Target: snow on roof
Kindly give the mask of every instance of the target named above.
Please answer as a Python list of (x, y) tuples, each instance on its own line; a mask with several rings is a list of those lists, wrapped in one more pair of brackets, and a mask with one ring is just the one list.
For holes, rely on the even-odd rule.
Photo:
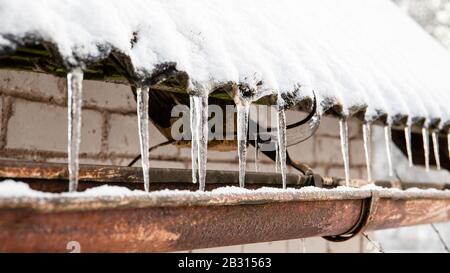
[[(55, 44), (67, 63), (75, 66), (78, 59), (105, 58), (105, 50), (117, 50), (129, 56), (137, 72), (150, 72), (160, 63), (175, 62), (178, 70), (187, 72), (191, 80), (198, 83), (223, 82), (262, 82), (266, 88), (283, 92), (291, 92), (300, 86), (298, 98), (311, 97), (313, 90), (321, 103), (328, 101), (342, 105), (345, 113), (353, 107), (367, 107), (366, 118), (370, 119), (384, 112), (391, 117), (398, 115), (407, 115), (411, 118), (442, 119), (441, 125), (450, 120), (450, 110), (447, 104), (450, 96), (450, 54), (410, 18), (403, 14), (400, 9), (388, 0), (302, 0), (197, 0), (193, 1), (173, 0), (108, 0), (86, 1), (55, 0), (39, 1), (15, 0), (0, 0), (0, 48), (14, 47), (19, 40), (26, 37), (36, 37)], [(137, 32), (137, 43), (132, 47), (130, 41)]]

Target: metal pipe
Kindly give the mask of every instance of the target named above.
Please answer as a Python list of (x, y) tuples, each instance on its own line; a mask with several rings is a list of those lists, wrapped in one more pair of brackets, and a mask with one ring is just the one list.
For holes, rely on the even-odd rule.
[[(260, 190), (231, 194), (216, 192), (179, 192), (175, 195), (164, 192), (153, 192), (149, 194), (124, 196), (54, 195), (44, 196), (0, 197), (0, 252), (65, 252), (69, 241), (78, 241), (82, 252), (103, 252), (172, 251), (318, 236), (330, 236), (344, 233), (354, 227), (361, 217), (364, 203), (373, 198), (374, 191), (377, 191), (377, 206), (370, 216), (366, 231), (446, 221), (450, 221), (450, 191), (432, 191), (384, 189), (367, 189), (343, 190), (337, 188), (327, 190), (323, 189), (309, 190), (296, 189), (290, 190)], [(10, 163), (0, 162), (0, 177), (29, 178), (32, 186), (40, 177), (41, 184), (52, 183), (66, 186), (63, 180), (67, 175), (60, 164)], [(140, 185), (139, 168), (82, 166), (80, 176), (85, 183), (101, 184), (106, 180), (125, 185)], [(174, 170), (158, 169), (161, 185), (186, 185), (191, 183), (173, 183), (177, 177), (183, 182), (184, 171), (190, 176), (189, 170), (182, 170), (171, 178)], [(211, 172), (211, 180), (221, 185), (220, 181), (238, 181), (237, 177), (230, 179), (227, 172)], [(270, 183), (270, 173), (254, 177), (257, 182)], [(119, 181), (132, 181), (127, 183)]]
[(173, 251), (268, 241), (333, 234), (343, 232), (356, 222), (359, 200), (345, 201), (294, 202), (230, 206), (155, 207), (83, 211), (71, 211), (56, 213), (38, 213), (25, 210), (0, 210), (0, 252), (65, 252), (67, 243), (74, 240), (80, 243), (82, 252), (154, 252)]
[[(147, 196), (113, 197), (65, 197), (43, 198), (30, 197), (0, 198), (0, 251), (17, 252), (66, 251), (65, 247), (69, 241), (77, 241), (84, 252), (133, 251), (172, 251), (308, 237), (334, 235), (344, 233), (357, 223), (361, 213), (363, 201), (371, 195), (370, 191), (362, 190), (349, 191), (329, 190), (319, 191), (277, 192), (265, 192), (229, 195), (225, 194), (191, 193), (170, 196), (163, 193)], [(450, 221), (450, 193), (446, 192), (419, 194), (391, 190), (381, 194), (377, 208), (367, 229), (372, 230), (446, 221)]]
[[(0, 179), (10, 179), (25, 180), (33, 189), (51, 192), (66, 192), (66, 181), (68, 177), (67, 165), (59, 163), (42, 163), (19, 161), (0, 160)], [(143, 179), (141, 169), (136, 167), (93, 165), (80, 165), (79, 178), (80, 190), (100, 185), (104, 183), (125, 186), (134, 189), (143, 188)], [(151, 190), (158, 190), (159, 188), (196, 189), (191, 182), (191, 171), (187, 169), (151, 168), (150, 173), (152, 180)], [(314, 186), (314, 179), (319, 178), (326, 189), (345, 185), (345, 179), (336, 177), (322, 177), (318, 175), (305, 175), (297, 173), (287, 173), (287, 185), (293, 187)], [(239, 177), (236, 171), (207, 170), (207, 189), (213, 189), (217, 187), (239, 185)], [(248, 188), (252, 188), (264, 186), (281, 187), (281, 179), (278, 173), (249, 172), (245, 175), (248, 177)], [(393, 181), (374, 181), (375, 185), (388, 188), (401, 186), (402, 189), (415, 188), (434, 188), (439, 190), (450, 189), (450, 183), (407, 182)], [(371, 183), (361, 179), (352, 179), (349, 185), (353, 187), (360, 187)]]

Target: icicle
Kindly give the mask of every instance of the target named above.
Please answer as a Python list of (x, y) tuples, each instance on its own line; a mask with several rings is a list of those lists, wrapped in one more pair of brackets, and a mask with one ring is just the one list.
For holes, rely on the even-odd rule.
[(192, 132), (192, 145), (191, 149), (192, 161), (192, 178), (194, 183), (196, 183), (198, 174), (199, 189), (201, 191), (205, 190), (207, 159), (208, 131), (208, 95), (202, 95), (201, 96), (195, 95), (191, 95), (190, 98), (191, 130)]
[(428, 171), (430, 170), (429, 163), (429, 132), (428, 128), (424, 128), (426, 127), (422, 128), (422, 132), (423, 144), (425, 160), (425, 165), (426, 171)]
[[(249, 121), (250, 109), (251, 103), (255, 101), (260, 98), (257, 93), (256, 86), (249, 86), (246, 84), (242, 84), (244, 85), (235, 90), (238, 92), (234, 94), (234, 100), (236, 105), (237, 111), (237, 136), (238, 146), (239, 168), (239, 183), (240, 187), (244, 187), (245, 185), (246, 161), (247, 157), (247, 140), (249, 128)], [(255, 150), (258, 150), (257, 140), (255, 140), (256, 145)], [(252, 130), (258, 128), (251, 128)], [(258, 118), (256, 115), (256, 121)], [(259, 151), (255, 151), (256, 154)]]
[(256, 128), (253, 129), (257, 132), (254, 133), (254, 147), (255, 151), (254, 158), (254, 164), (255, 172), (258, 172), (258, 166), (259, 152), (258, 133), (258, 122), (259, 110), (258, 106), (255, 106), (255, 110), (254, 112), (255, 116), (255, 120)]
[(81, 139), (82, 111), (82, 90), (83, 72), (81, 68), (76, 68), (67, 73), (68, 95), (68, 157), (69, 179), (69, 191), (73, 192), (77, 190), (79, 173), (79, 151)]
[(363, 130), (364, 146), (366, 162), (367, 174), (367, 180), (370, 182), (372, 182), (371, 166), (371, 125), (370, 123), (367, 123), (363, 124)]
[(198, 151), (198, 155), (199, 185), (199, 189), (204, 192), (206, 179), (207, 160), (208, 130), (208, 96), (201, 96), (199, 99), (198, 111), (200, 116), (199, 129), (198, 138), (199, 136)]
[(191, 163), (192, 177), (192, 181), (194, 184), (197, 183), (198, 179), (197, 180), (198, 172), (198, 134), (197, 136), (198, 130), (197, 131), (198, 125), (198, 115), (196, 107), (195, 108), (194, 96), (190, 95), (190, 116), (191, 138)]
[(345, 177), (346, 186), (349, 186), (350, 181), (349, 166), (349, 155), (348, 134), (348, 126), (347, 121), (344, 117), (339, 120), (340, 130), (341, 150), (343, 158), (344, 163)]
[(393, 169), (392, 155), (391, 142), (392, 137), (391, 134), (391, 125), (389, 124), (385, 126), (384, 125), (385, 135), (385, 143), (387, 156), (388, 162), (388, 166), (389, 176), (392, 177), (393, 177), (394, 174)]
[(276, 155), (275, 164), (275, 172), (278, 172), (279, 162), (279, 155), (278, 142), (276, 142), (275, 145), (275, 151)]
[(434, 154), (437, 168), (437, 170), (441, 170), (441, 165), (439, 151), (439, 137), (436, 130), (433, 130), (432, 134), (432, 138)]
[(406, 145), (407, 153), (408, 157), (409, 167), (413, 167), (412, 149), (411, 142), (411, 126), (409, 125), (405, 127), (404, 130)]
[(258, 135), (259, 134), (255, 133), (255, 141), (254, 139), (255, 145), (254, 144), (255, 152), (254, 156), (255, 166), (255, 171), (258, 172), (258, 167), (259, 153), (259, 149), (258, 138), (257, 140)]
[(139, 87), (136, 89), (137, 93), (137, 110), (138, 124), (140, 147), (142, 168), (143, 172), (144, 184), (145, 191), (148, 192), (149, 190), (150, 177), (149, 148), (149, 124), (148, 103), (149, 96), (148, 98), (149, 87)]
[(237, 136), (238, 146), (239, 168), (239, 186), (244, 188), (245, 184), (246, 160), (247, 152), (247, 140), (248, 122), (250, 106), (250, 103), (243, 100), (237, 106)]
[(277, 118), (278, 128), (278, 149), (277, 149), (280, 167), (280, 173), (281, 171), (283, 189), (287, 188), (286, 187), (286, 175), (287, 171), (286, 162), (286, 141), (287, 143), (286, 136), (286, 120), (285, 111), (281, 105), (280, 104), (280, 96), (279, 99), (279, 106)]

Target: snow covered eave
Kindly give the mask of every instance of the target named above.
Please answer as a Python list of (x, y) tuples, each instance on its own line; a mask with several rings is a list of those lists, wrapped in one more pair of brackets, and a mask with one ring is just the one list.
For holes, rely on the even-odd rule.
[[(261, 82), (263, 89), (282, 93), (292, 100), (292, 106), (317, 94), (320, 112), (330, 112), (342, 116), (355, 115), (369, 122), (392, 123), (399, 126), (410, 125), (447, 131), (450, 118), (447, 104), (450, 82), (446, 74), (450, 67), (450, 54), (402, 11), (388, 0), (347, 0), (338, 4), (329, 0), (321, 0), (312, 2), (283, 0), (274, 7), (271, 1), (247, 1), (238, 5), (232, 1), (208, 1), (200, 0), (195, 3), (135, 0), (129, 3), (113, 0), (108, 6), (97, 3), (74, 4), (70, 2), (49, 2), (34, 5), (31, 13), (23, 11), (23, 0), (2, 2), (0, 32), (0, 51), (12, 51), (19, 46), (29, 42), (51, 44), (61, 64), (67, 69), (79, 66), (86, 69), (90, 64), (114, 57), (119, 73), (133, 84), (154, 84), (161, 80), (161, 67), (172, 67), (187, 74), (190, 83), (211, 87), (230, 83), (255, 85)], [(94, 20), (92, 15), (93, 10), (97, 11)]]
[[(102, 55), (77, 60), (84, 65), (84, 79), (129, 85), (133, 87), (145, 82), (150, 84), (150, 90), (156, 92), (168, 92), (175, 93), (186, 98), (189, 86), (189, 75), (185, 72), (176, 70), (176, 63), (164, 63), (157, 65), (153, 71), (136, 71), (133, 67), (131, 60), (126, 54), (107, 46), (99, 46)], [(22, 70), (50, 74), (65, 78), (72, 65), (68, 64), (59, 53), (56, 46), (50, 42), (46, 42), (33, 36), (21, 38), (10, 38), (14, 46), (0, 48), (0, 69)], [(320, 106), (325, 115), (330, 115), (338, 117), (353, 117), (364, 122), (366, 117), (367, 105), (354, 105), (346, 110), (340, 101), (332, 98), (328, 99), (325, 98)], [(393, 128), (403, 129), (410, 121), (414, 131), (420, 132), (426, 121), (432, 129), (440, 128), (443, 134), (447, 134), (450, 125), (450, 121), (442, 122), (440, 118), (429, 120), (425, 117), (415, 117), (410, 120), (408, 114), (398, 114), (391, 117)], [(210, 93), (210, 98), (221, 100), (227, 103), (233, 103), (230, 90), (235, 83), (217, 83), (215, 90)], [(303, 97), (299, 100), (291, 102), (289, 106), (290, 110), (309, 111), (313, 108), (313, 97)], [(383, 125), (388, 124), (388, 114), (380, 109), (373, 115), (371, 123)], [(261, 98), (254, 103), (268, 105), (276, 104), (276, 95), (269, 95)]]
[[(185, 97), (188, 93), (190, 77), (186, 72), (177, 70), (176, 63), (160, 63), (151, 70), (135, 69), (129, 56), (118, 50), (108, 46), (98, 46), (98, 51), (102, 53), (98, 56), (76, 57), (78, 65), (84, 66), (84, 79), (128, 85), (133, 88), (140, 85), (146, 84), (150, 86), (150, 91), (171, 92)], [(19, 38), (8, 35), (11, 43), (8, 47), (0, 47), (0, 69), (5, 69), (29, 71), (50, 74), (64, 78), (73, 66), (59, 53), (56, 45), (38, 38), (33, 35)], [(209, 95), (210, 98), (221, 100), (233, 104), (232, 90), (239, 83), (229, 82), (216, 82), (213, 89)], [(291, 101), (290, 108), (302, 111), (308, 111), (312, 109), (313, 97), (304, 97), (296, 101)], [(334, 106), (331, 101), (324, 105), (327, 114), (340, 115), (342, 107), (336, 100)], [(277, 100), (276, 94), (268, 94), (254, 102), (258, 104), (275, 105)], [(352, 112), (360, 112), (364, 107), (356, 109)]]

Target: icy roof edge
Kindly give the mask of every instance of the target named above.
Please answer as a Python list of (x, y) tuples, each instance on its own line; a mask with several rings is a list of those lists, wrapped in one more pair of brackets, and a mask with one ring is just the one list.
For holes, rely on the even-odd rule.
[[(450, 54), (387, 0), (349, 0), (336, 4), (330, 0), (306, 1), (282, 1), (274, 8), (271, 1), (240, 1), (238, 10), (232, 1), (198, 1), (191, 3), (180, 1), (133, 1), (125, 4), (120, 1), (109, 1), (109, 5), (94, 3), (78, 5), (68, 2), (31, 3), (19, 0), (2, 2), (0, 30), (0, 44), (5, 48), (10, 48), (27, 39), (40, 39), (54, 44), (68, 67), (83, 66), (84, 62), (95, 61), (105, 58), (115, 51), (129, 59), (135, 81), (149, 81), (158, 66), (171, 63), (180, 71), (187, 72), (191, 80), (203, 86), (212, 86), (226, 82), (243, 83), (253, 86), (262, 80), (264, 88), (290, 94), (294, 101), (311, 98), (313, 89), (319, 97), (319, 106), (324, 112), (329, 108), (341, 115), (361, 115), (368, 121), (375, 119), (396, 123), (414, 123), (420, 126), (429, 126), (447, 130), (450, 119), (450, 112), (445, 102), (449, 100), (450, 82), (444, 71), (450, 70)], [(33, 13), (24, 13), (23, 8), (25, 4), (32, 7)], [(90, 15), (90, 11), (100, 9), (94, 21)]]
[[(153, 70), (139, 69), (134, 69), (131, 59), (125, 54), (110, 46), (98, 46), (99, 50), (102, 54), (94, 56), (89, 56), (84, 59), (80, 57), (66, 58), (62, 57), (54, 44), (38, 38), (34, 35), (26, 36), (19, 39), (8, 36), (10, 40), (1, 41), (2, 37), (0, 33), (0, 55), (8, 56), (14, 54), (18, 47), (22, 47), (32, 44), (45, 44), (47, 49), (52, 52), (53, 57), (67, 70), (80, 66), (85, 68), (92, 64), (108, 59), (113, 55), (115, 60), (121, 62), (122, 69), (128, 69), (121, 74), (126, 80), (126, 82), (115, 79), (111, 82), (134, 85), (143, 85), (147, 84), (164, 86), (164, 80), (171, 76), (180, 77), (189, 77), (188, 73), (176, 70), (176, 63), (162, 63), (155, 66)], [(450, 128), (450, 120), (446, 121), (442, 121), (438, 118), (430, 120), (425, 117), (417, 116), (411, 119), (405, 114), (399, 114), (389, 117), (388, 113), (380, 109), (368, 120), (365, 114), (368, 106), (365, 104), (352, 106), (348, 109), (344, 109), (342, 103), (332, 96), (328, 97), (323, 97), (318, 106), (319, 110), (322, 114), (329, 113), (343, 117), (355, 117), (360, 120), (365, 121), (384, 124), (391, 123), (395, 126), (404, 127), (410, 125), (417, 128), (421, 128), (424, 126), (432, 128), (440, 128), (443, 133), (447, 133)], [(314, 96), (303, 96), (299, 94), (299, 89), (295, 89), (290, 95), (284, 96), (290, 108), (310, 109), (311, 105), (314, 100)], [(214, 90), (221, 88), (227, 88), (233, 85), (238, 86), (240, 83), (228, 82), (207, 83)], [(265, 90), (263, 96), (274, 96), (276, 91)], [(192, 86), (188, 81), (188, 85), (181, 86), (186, 93)], [(273, 104), (275, 98), (268, 98), (265, 103)], [(181, 90), (168, 88), (163, 90), (179, 92)], [(184, 83), (186, 78), (179, 81)], [(92, 80), (98, 80), (96, 77)], [(75, 63), (72, 61), (76, 59)]]

